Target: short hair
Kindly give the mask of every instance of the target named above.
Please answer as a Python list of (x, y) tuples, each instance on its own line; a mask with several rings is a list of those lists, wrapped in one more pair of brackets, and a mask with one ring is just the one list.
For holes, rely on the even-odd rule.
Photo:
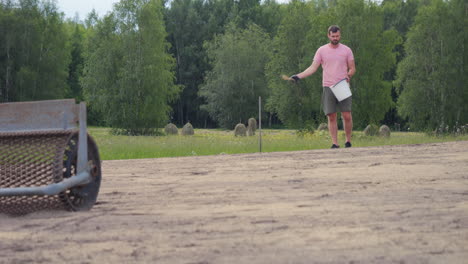
[(336, 33), (336, 32), (340, 31), (340, 30), (339, 26), (335, 25), (333, 25), (329, 27), (327, 33), (328, 31), (328, 34), (332, 33)]

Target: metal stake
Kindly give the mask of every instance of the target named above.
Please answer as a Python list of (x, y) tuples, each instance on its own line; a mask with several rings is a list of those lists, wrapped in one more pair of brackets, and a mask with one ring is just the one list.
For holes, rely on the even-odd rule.
[(259, 96), (259, 151), (261, 154), (262, 150), (262, 138), (261, 123), (262, 125), (261, 118), (261, 96)]

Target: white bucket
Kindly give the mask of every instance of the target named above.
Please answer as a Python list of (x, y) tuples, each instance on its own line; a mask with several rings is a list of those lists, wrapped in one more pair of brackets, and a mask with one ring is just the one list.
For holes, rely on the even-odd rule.
[(349, 84), (345, 78), (334, 85), (330, 87), (331, 89), (338, 101), (342, 101), (347, 98), (351, 96), (352, 94), (350, 89)]

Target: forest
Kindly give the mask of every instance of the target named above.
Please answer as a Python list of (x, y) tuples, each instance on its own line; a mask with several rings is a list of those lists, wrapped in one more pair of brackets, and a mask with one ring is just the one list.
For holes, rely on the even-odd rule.
[(231, 129), (239, 122), (246, 123), (249, 117), (258, 117), (258, 97), (263, 98), (262, 125), (268, 127), (301, 129), (308, 126), (314, 126), (326, 120), (321, 108), (322, 78), (321, 71), (295, 84), (280, 79), (282, 73), (289, 76), (301, 72), (310, 65), (317, 49), (328, 42), (327, 29), (330, 25), (340, 25), (342, 42), (353, 50), (357, 72), (350, 82), (353, 95), (353, 116), (355, 129), (361, 129), (370, 124), (385, 124), (396, 130), (451, 132), (468, 123), (467, 56), (465, 49), (468, 31), (468, 5), (465, 0), (384, 0), (380, 2), (360, 0), (292, 0), (288, 3), (279, 3), (273, 0), (122, 0), (115, 4), (112, 11), (100, 17), (93, 11), (84, 18), (66, 18), (54, 1), (40, 0), (0, 0), (0, 103), (69, 98), (87, 102), (89, 124), (110, 127), (114, 133), (130, 135), (156, 135), (169, 121), (180, 127), (189, 121), (195, 128), (216, 128)]

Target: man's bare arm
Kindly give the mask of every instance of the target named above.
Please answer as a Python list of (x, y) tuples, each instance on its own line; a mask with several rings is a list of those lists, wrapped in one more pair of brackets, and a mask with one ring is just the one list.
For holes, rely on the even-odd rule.
[(307, 77), (311, 75), (317, 71), (320, 65), (320, 63), (313, 61), (311, 65), (304, 71), (296, 75), (298, 78), (302, 79)]
[(355, 74), (356, 70), (355, 65), (355, 61), (353, 60), (349, 61), (348, 62), (348, 74), (347, 72), (348, 78), (347, 76), (348, 82), (349, 82), (352, 76)]

